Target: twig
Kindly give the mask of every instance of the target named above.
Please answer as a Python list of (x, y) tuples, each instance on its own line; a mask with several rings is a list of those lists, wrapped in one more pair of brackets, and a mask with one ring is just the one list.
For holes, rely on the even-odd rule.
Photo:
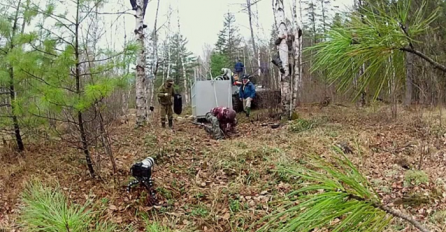
[(422, 232), (430, 232), (430, 231), (413, 218), (407, 215), (388, 207), (376, 202), (372, 202), (361, 197), (355, 195), (349, 194), (349, 198), (364, 202), (370, 203), (373, 207), (378, 208), (389, 214), (402, 219), (408, 222), (414, 226)]
[(430, 232), (427, 228), (423, 227), (419, 222), (415, 220), (411, 217), (395, 210), (390, 208), (383, 205), (376, 204), (372, 204), (376, 207), (379, 208), (387, 213), (388, 213), (394, 216), (405, 220), (410, 223), (418, 229), (423, 232)]

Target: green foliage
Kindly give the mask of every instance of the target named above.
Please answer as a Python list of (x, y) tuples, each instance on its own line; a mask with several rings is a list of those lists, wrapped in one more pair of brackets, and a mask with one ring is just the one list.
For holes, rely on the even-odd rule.
[[(23, 206), (21, 212), (20, 220), (23, 226), (26, 231), (42, 231), (55, 232), (68, 231), (72, 232), (91, 231), (104, 232), (116, 230), (116, 226), (111, 223), (95, 223), (94, 220), (95, 212), (90, 209), (91, 203), (87, 202), (83, 205), (73, 204), (69, 204), (69, 201), (57, 185), (55, 189), (43, 184), (39, 181), (33, 181), (28, 183), (22, 195)], [(89, 228), (90, 224), (94, 224), (96, 228)]]
[[(362, 80), (358, 90), (358, 94), (366, 87), (374, 87), (376, 97), (386, 84), (393, 79), (400, 84), (405, 77), (404, 53), (401, 49), (414, 45), (421, 44), (414, 39), (421, 35), (425, 35), (430, 29), (429, 25), (436, 19), (438, 10), (434, 10), (426, 17), (426, 1), (414, 10), (411, 6), (411, 1), (405, 0), (390, 4), (372, 4), (373, 0), (360, 10), (363, 17), (358, 13), (352, 14), (345, 26), (334, 27), (328, 32), (326, 41), (310, 47), (306, 51), (314, 52), (314, 61), (312, 71), (325, 71), (329, 81), (336, 82), (341, 90), (348, 90), (352, 85), (363, 65), (365, 65), (364, 73), (358, 78)], [(406, 34), (401, 25), (408, 25)], [(409, 21), (409, 11), (411, 16)]]
[[(380, 199), (366, 179), (344, 155), (342, 158), (336, 158), (336, 164), (330, 163), (318, 157), (312, 157), (308, 165), (310, 166), (299, 165), (295, 167), (280, 167), (279, 170), (284, 171), (301, 179), (305, 182), (288, 195), (288, 200), (278, 201), (282, 205), (271, 215), (264, 218), (269, 221), (258, 231), (310, 231), (316, 228), (327, 228), (331, 231), (382, 231), (389, 223), (392, 218), (376, 206), (380, 203)], [(341, 150), (334, 148), (339, 152)]]
[(410, 186), (412, 183), (417, 186), (421, 184), (423, 184), (429, 182), (429, 178), (425, 172), (416, 170), (409, 170), (405, 173), (404, 178), (404, 185), (406, 186)]
[(316, 127), (317, 126), (317, 122), (313, 120), (300, 119), (296, 119), (298, 120), (293, 121), (291, 125), (289, 127), (289, 131), (295, 133), (299, 133), (305, 131), (310, 130)]
[(184, 70), (186, 74), (186, 78), (193, 74), (193, 68), (197, 65), (196, 61), (196, 57), (193, 56), (193, 53), (187, 50), (187, 46), (188, 40), (184, 36), (179, 34), (175, 34), (171, 39), (170, 50), (171, 58), (170, 56), (171, 68), (171, 72), (170, 76), (174, 79), (175, 84), (179, 91), (183, 90), (183, 80), (184, 82), (183, 73), (183, 61), (184, 63)]
[(146, 228), (146, 232), (171, 232), (171, 230), (167, 227), (161, 225), (157, 223), (155, 223), (148, 225)]
[(228, 57), (224, 54), (214, 52), (211, 54), (210, 61), (211, 59), (210, 66), (212, 75), (215, 79), (215, 77), (221, 75), (221, 69), (223, 68), (227, 68), (231, 67), (231, 64)]
[[(225, 15), (223, 29), (219, 32), (217, 41), (215, 47), (216, 47), (214, 51), (227, 57), (229, 62), (235, 62), (238, 55), (238, 53), (241, 48), (241, 43), (242, 39), (239, 34), (239, 30), (236, 25), (235, 16), (231, 13), (227, 12)], [(227, 65), (226, 68), (230, 68)]]

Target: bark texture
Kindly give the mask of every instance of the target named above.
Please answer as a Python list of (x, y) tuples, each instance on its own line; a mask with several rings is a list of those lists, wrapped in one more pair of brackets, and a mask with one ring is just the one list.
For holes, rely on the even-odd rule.
[(289, 57), (289, 51), (287, 43), (287, 29), (285, 21), (285, 16), (283, 0), (275, 0), (274, 9), (275, 18), (278, 31), (278, 38), (282, 40), (278, 46), (279, 56), (282, 62), (285, 72), (280, 74), (281, 101), (282, 105), (282, 110), (281, 119), (290, 119), (291, 115), (291, 109), (290, 105), (291, 101), (290, 81), (289, 62), (288, 55)]
[(146, 109), (145, 76), (145, 66), (146, 61), (145, 46), (145, 37), (143, 29), (143, 0), (137, 0), (137, 4), (136, 15), (135, 19), (136, 19), (135, 25), (136, 25), (135, 33), (141, 50), (139, 52), (136, 63), (136, 106), (137, 110), (136, 114), (137, 118), (136, 125), (138, 127), (143, 125), (146, 120), (147, 115), (146, 114)]

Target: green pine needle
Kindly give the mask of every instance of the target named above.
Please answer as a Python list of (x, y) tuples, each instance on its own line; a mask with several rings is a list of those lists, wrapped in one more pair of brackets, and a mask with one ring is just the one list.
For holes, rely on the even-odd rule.
[[(341, 158), (335, 158), (336, 162), (332, 163), (315, 156), (311, 156), (310, 167), (299, 166), (295, 167), (280, 167), (278, 171), (284, 172), (297, 177), (304, 181), (304, 186), (288, 194), (288, 199), (296, 199), (282, 201), (282, 206), (271, 215), (267, 216), (260, 223), (266, 220), (268, 222), (258, 231), (310, 231), (317, 228), (328, 228), (332, 231), (381, 231), (390, 223), (392, 216), (388, 215), (382, 210), (376, 207), (380, 203), (380, 199), (366, 179), (342, 153)], [(336, 152), (341, 153), (338, 147), (334, 147)]]

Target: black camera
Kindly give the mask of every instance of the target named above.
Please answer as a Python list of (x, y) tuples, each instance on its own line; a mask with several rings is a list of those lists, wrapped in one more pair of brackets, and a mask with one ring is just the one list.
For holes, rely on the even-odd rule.
[(131, 181), (128, 186), (127, 188), (127, 192), (129, 192), (132, 186), (136, 185), (140, 182), (147, 190), (152, 191), (153, 182), (151, 177), (152, 173), (152, 168), (153, 168), (155, 164), (155, 160), (151, 157), (147, 157), (147, 158), (143, 160), (132, 165), (131, 169), (130, 167), (130, 172), (132, 176), (136, 178), (136, 180)]

